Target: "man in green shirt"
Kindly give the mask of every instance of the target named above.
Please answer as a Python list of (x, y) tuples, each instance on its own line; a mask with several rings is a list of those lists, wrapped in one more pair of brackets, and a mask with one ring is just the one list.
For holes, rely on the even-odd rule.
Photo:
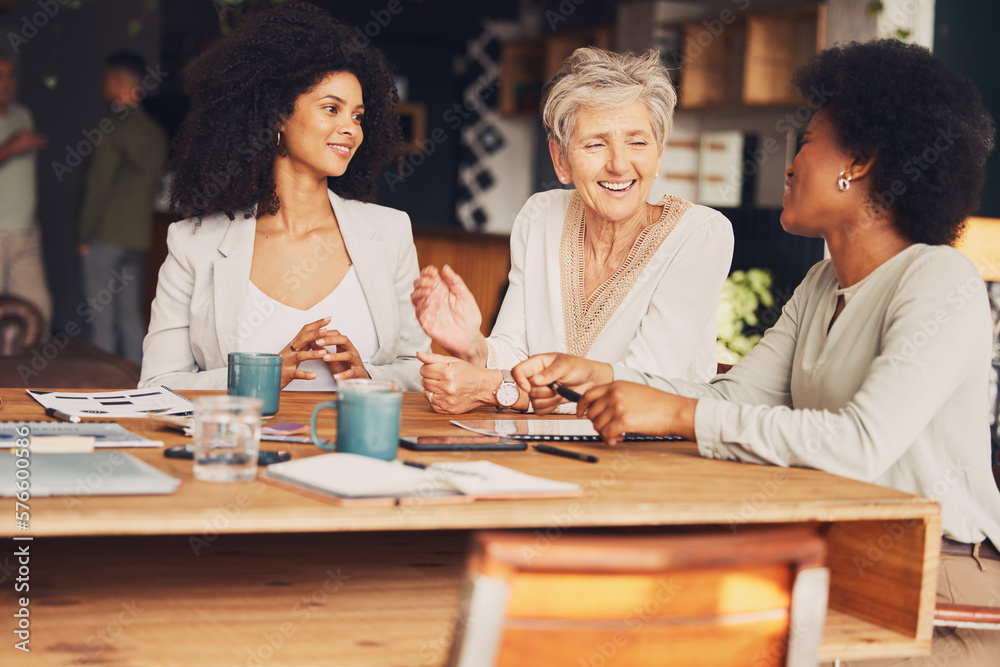
[(36, 153), (46, 145), (45, 137), (35, 131), (31, 114), (27, 108), (13, 101), (16, 85), (14, 57), (9, 53), (0, 49), (0, 293), (9, 294), (25, 300), (36, 306), (43, 316), (46, 331), (51, 314), (51, 301), (43, 264), (37, 212)]
[(79, 220), (79, 252), (81, 256), (85, 299), (78, 312), (91, 327), (91, 343), (141, 364), (142, 344), (146, 329), (142, 308), (145, 256), (151, 242), (153, 203), (160, 187), (162, 166), (167, 152), (166, 136), (161, 126), (149, 116), (139, 102), (147, 92), (142, 85), (148, 69), (140, 56), (130, 52), (117, 52), (108, 57), (101, 87), (114, 115), (101, 121), (86, 174)]

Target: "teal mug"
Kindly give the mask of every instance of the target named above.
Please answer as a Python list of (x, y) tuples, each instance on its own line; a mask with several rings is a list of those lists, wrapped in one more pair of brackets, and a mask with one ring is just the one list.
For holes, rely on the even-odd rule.
[[(384, 460), (395, 460), (398, 449), (402, 394), (397, 383), (392, 381), (356, 379), (337, 382), (337, 400), (319, 403), (311, 413), (310, 430), (313, 443), (322, 449), (346, 453), (352, 453)], [(335, 444), (318, 438), (316, 427), (318, 415), (323, 409), (337, 409), (337, 434)]]
[(258, 398), (262, 400), (261, 415), (268, 418), (278, 412), (281, 389), (282, 356), (278, 354), (245, 352), (233, 352), (228, 354), (228, 376), (227, 391), (228, 395)]

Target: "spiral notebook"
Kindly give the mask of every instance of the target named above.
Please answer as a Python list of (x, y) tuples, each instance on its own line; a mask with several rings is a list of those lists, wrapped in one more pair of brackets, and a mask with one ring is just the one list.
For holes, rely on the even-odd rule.
[[(551, 418), (549, 419), (529, 419), (452, 420), (451, 423), (462, 428), (484, 435), (532, 441), (562, 441), (597, 442), (602, 439), (588, 419), (571, 419)], [(674, 436), (652, 436), (633, 433), (626, 433), (624, 440), (629, 441), (657, 441), (680, 440), (681, 438)]]

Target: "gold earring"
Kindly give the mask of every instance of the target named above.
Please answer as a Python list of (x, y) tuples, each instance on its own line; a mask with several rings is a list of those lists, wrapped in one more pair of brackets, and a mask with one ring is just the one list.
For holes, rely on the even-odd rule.
[(277, 133), (277, 136), (276, 147), (279, 147), (281, 142), (281, 132), (280, 129)]

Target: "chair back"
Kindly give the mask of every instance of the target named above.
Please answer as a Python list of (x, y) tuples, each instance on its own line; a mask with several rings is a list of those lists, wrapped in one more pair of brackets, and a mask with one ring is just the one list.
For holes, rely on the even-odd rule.
[(468, 568), (464, 603), (458, 619), (449, 663), (450, 667), (521, 667), (533, 665), (585, 667), (589, 665), (703, 667), (815, 665), (826, 612), (828, 572), (823, 566), (825, 543), (813, 531), (802, 529), (773, 529), (731, 534), (705, 534), (669, 536), (560, 536), (547, 540), (536, 534), (486, 532), (475, 534)]

